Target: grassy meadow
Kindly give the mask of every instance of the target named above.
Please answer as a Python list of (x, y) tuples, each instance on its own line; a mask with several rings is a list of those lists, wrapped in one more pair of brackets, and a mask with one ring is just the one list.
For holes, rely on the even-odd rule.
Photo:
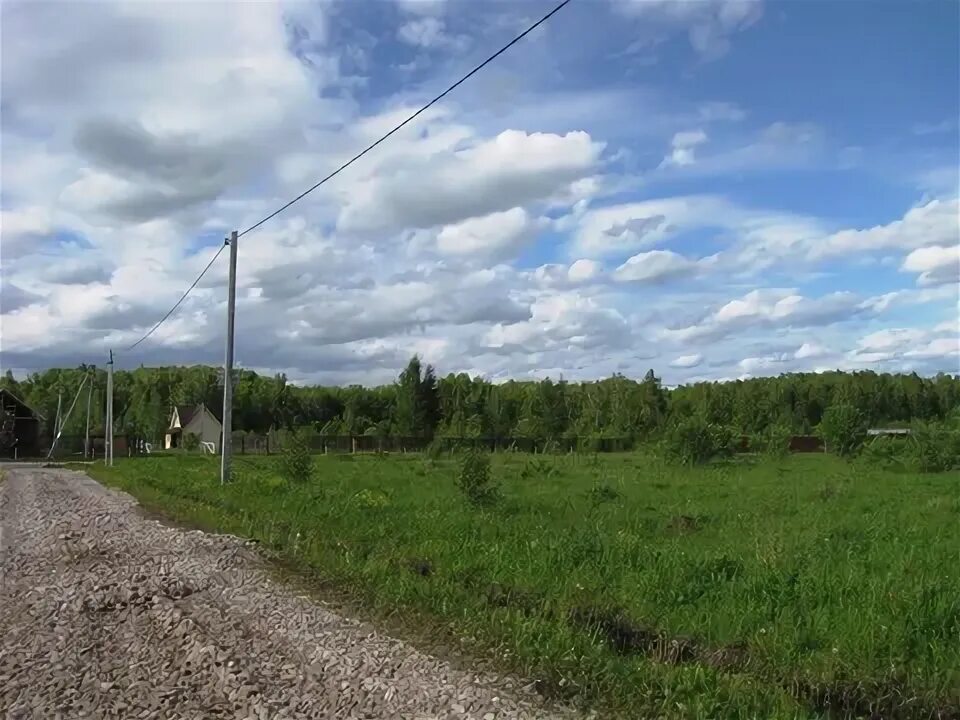
[(178, 520), (258, 539), (281, 556), (286, 564), (333, 585), (372, 612), (465, 644), (468, 652), (539, 679), (542, 691), (599, 709), (601, 717), (726, 718), (814, 718), (819, 717), (960, 718), (960, 481), (951, 475), (895, 473), (818, 454), (776, 460), (751, 458), (684, 469), (641, 453), (610, 455), (494, 455), (491, 473), (503, 492), (499, 503), (480, 510), (467, 503), (457, 487), (458, 459), (408, 456), (316, 456), (311, 482), (290, 485), (277, 475), (271, 458), (237, 459), (235, 483), (220, 487), (218, 458), (176, 457), (122, 460), (113, 468), (95, 466), (88, 472)]

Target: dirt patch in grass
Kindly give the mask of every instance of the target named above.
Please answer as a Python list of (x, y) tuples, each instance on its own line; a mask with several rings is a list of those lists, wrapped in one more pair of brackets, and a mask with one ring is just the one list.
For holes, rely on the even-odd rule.
[(699, 531), (705, 523), (705, 518), (699, 516), (679, 515), (675, 515), (667, 524), (667, 530), (679, 534), (686, 534)]
[(431, 576), (435, 570), (430, 560), (419, 558), (415, 558), (407, 560), (406, 566), (410, 571), (424, 578)]

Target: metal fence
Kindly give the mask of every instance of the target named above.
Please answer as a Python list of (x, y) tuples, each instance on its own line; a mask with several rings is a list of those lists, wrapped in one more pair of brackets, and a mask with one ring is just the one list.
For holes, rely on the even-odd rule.
[[(626, 437), (612, 438), (570, 438), (548, 439), (539, 438), (451, 437), (435, 437), (350, 435), (308, 435), (300, 438), (312, 452), (326, 454), (363, 453), (394, 453), (425, 452), (429, 447), (443, 453), (469, 449), (481, 449), (493, 452), (508, 451), (531, 453), (589, 451), (606, 453), (628, 451), (635, 447), (635, 439)], [(234, 452), (238, 454), (269, 454), (281, 451), (289, 440), (289, 436), (282, 434), (257, 435), (248, 433), (235, 433), (233, 439)]]

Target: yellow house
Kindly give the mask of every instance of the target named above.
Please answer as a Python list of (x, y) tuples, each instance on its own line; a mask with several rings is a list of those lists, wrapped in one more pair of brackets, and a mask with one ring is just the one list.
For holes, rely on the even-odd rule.
[(164, 449), (173, 449), (183, 447), (183, 439), (188, 434), (196, 435), (199, 441), (213, 444), (216, 452), (220, 450), (222, 427), (220, 420), (202, 403), (194, 406), (177, 405), (173, 408), (169, 427), (165, 434)]

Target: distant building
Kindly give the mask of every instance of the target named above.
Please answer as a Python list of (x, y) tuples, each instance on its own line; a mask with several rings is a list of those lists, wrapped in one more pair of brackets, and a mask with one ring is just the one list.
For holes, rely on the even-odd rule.
[(41, 449), (44, 417), (7, 389), (0, 387), (0, 456), (15, 458), (20, 457), (35, 457), (41, 455)]
[(222, 423), (203, 403), (193, 406), (178, 405), (173, 408), (170, 423), (165, 435), (164, 449), (173, 449), (183, 447), (183, 440), (185, 435), (190, 434), (196, 435), (200, 442), (206, 442), (213, 443), (217, 453), (220, 449), (222, 430)]

